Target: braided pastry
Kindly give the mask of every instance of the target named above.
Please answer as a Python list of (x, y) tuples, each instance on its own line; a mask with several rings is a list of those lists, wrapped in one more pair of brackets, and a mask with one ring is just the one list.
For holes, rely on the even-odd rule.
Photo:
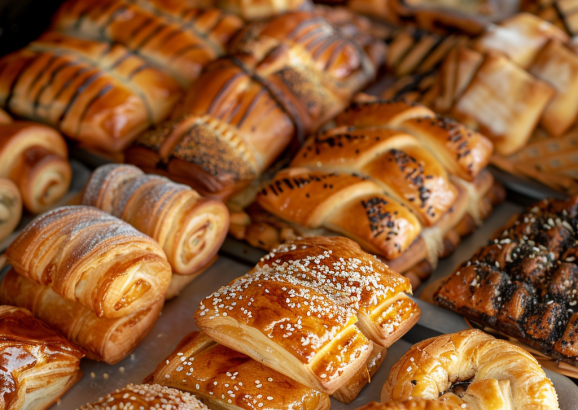
[(16, 228), (20, 222), (22, 214), (22, 198), (17, 186), (11, 181), (0, 177), (0, 242), (7, 238)]
[(183, 275), (190, 275), (202, 271), (216, 254), (225, 238), (227, 232), (229, 217), (227, 208), (222, 202), (201, 197), (193, 190), (187, 186), (181, 185), (159, 176), (146, 175), (135, 166), (110, 164), (102, 166), (95, 170), (85, 188), (82, 200), (83, 205), (94, 206), (127, 222), (143, 233), (153, 238), (161, 245), (174, 272)]
[(123, 388), (118, 389), (104, 397), (100, 398), (97, 402), (83, 406), (78, 410), (99, 410), (122, 409), (157, 409), (186, 410), (208, 410), (207, 406), (188, 393), (155, 384), (146, 384), (138, 385), (130, 384)]
[[(556, 393), (552, 384), (534, 357), (521, 348), (473, 329), (451, 334), (435, 337), (416, 344), (394, 365), (382, 392), (382, 402), (407, 400), (411, 398), (419, 398), (459, 403), (461, 408), (480, 410), (491, 408), (541, 409), (559, 409)], [(431, 408), (422, 404), (421, 407), (406, 406), (401, 408)], [(458, 408), (450, 405), (446, 408)]]
[(18, 273), (35, 282), (52, 288), (57, 294), (70, 301), (79, 303), (95, 313), (97, 317), (118, 318), (148, 308), (163, 298), (170, 282), (171, 270), (164, 253), (158, 243), (126, 223), (95, 208), (83, 206), (61, 207), (44, 214), (31, 222), (15, 240), (6, 251), (8, 261)]
[(68, 160), (68, 150), (64, 139), (58, 132), (51, 128), (40, 124), (21, 121), (17, 121), (7, 124), (0, 124), (0, 177), (9, 178), (17, 184), (22, 196), (24, 204), (28, 210), (34, 213), (40, 213), (45, 211), (53, 204), (64, 196), (68, 190), (72, 179), (72, 170)]
[(82, 374), (79, 368), (79, 363), (84, 354), (81, 349), (69, 342), (58, 332), (33, 317), (27, 310), (9, 306), (0, 306), (0, 357), (2, 361), (2, 371), (0, 375), (0, 383), (2, 387), (0, 395), (0, 408), (7, 410), (48, 410), (72, 386), (81, 378)]

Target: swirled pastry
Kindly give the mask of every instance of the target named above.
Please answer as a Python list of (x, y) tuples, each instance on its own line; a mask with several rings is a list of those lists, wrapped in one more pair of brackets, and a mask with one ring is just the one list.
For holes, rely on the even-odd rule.
[(94, 171), (84, 191), (82, 204), (96, 207), (127, 222), (143, 233), (153, 238), (161, 245), (174, 272), (183, 275), (191, 275), (204, 269), (213, 259), (225, 238), (228, 226), (229, 216), (226, 206), (220, 201), (203, 198), (188, 186), (177, 184), (163, 177), (145, 174), (134, 166), (109, 164), (100, 167)]
[(181, 341), (173, 353), (159, 364), (155, 371), (147, 380), (151, 382), (189, 392), (197, 396), (212, 408), (234, 410), (250, 410), (262, 408), (305, 410), (328, 410), (330, 405), (328, 395), (304, 386), (282, 374), (243, 354), (218, 344), (201, 332), (192, 332)]
[(50, 127), (36, 123), (20, 121), (16, 121), (6, 124), (0, 124), (0, 177), (9, 178), (17, 184), (22, 196), (24, 204), (28, 210), (34, 213), (42, 213), (65, 195), (69, 188), (72, 177), (72, 170), (68, 160), (68, 151), (65, 140), (57, 131)]
[(20, 222), (22, 214), (22, 198), (17, 186), (11, 181), (0, 177), (0, 242), (7, 238), (16, 228)]
[(87, 358), (103, 361), (110, 364), (117, 363), (131, 353), (147, 334), (157, 320), (163, 305), (164, 298), (142, 311), (115, 319), (99, 318), (90, 310), (79, 304), (65, 299), (58, 295), (49, 287), (40, 285), (18, 274), (14, 270), (10, 270), (5, 276), (0, 285), (0, 302), (30, 310), (35, 317), (41, 320), (60, 332), (71, 342), (81, 347), (86, 353)]
[(146, 384), (138, 385), (130, 384), (125, 387), (117, 390), (100, 399), (94, 403), (82, 406), (79, 410), (96, 410), (125, 409), (159, 409), (164, 408), (174, 410), (208, 410), (208, 408), (193, 396), (185, 392), (155, 384)]
[(73, 385), (79, 380), (82, 374), (79, 368), (79, 363), (84, 354), (82, 350), (65, 339), (62, 335), (39, 320), (34, 319), (29, 311), (11, 306), (0, 306), (0, 360), (1, 364), (0, 381), (1, 390), (0, 399), (0, 408), (7, 410), (45, 410), (49, 408)]
[(117, 318), (149, 308), (163, 299), (171, 278), (171, 270), (164, 253), (158, 243), (126, 223), (95, 208), (84, 206), (61, 207), (44, 214), (31, 222), (7, 249), (6, 254), (9, 262), (19, 274), (41, 285), (48, 286), (65, 299), (79, 303), (95, 313), (97, 317)]
[[(382, 402), (407, 400), (411, 398), (456, 402), (466, 409), (481, 410), (491, 408), (558, 409), (557, 395), (552, 384), (534, 357), (523, 349), (503, 340), (497, 339), (478, 330), (473, 329), (451, 334), (438, 336), (416, 344), (394, 365), (382, 392)], [(400, 408), (431, 408), (406, 406)]]

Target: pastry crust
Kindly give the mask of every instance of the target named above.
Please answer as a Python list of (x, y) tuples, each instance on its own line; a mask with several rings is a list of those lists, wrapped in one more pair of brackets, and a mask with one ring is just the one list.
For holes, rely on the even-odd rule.
[(0, 406), (7, 410), (45, 410), (49, 408), (73, 385), (81, 378), (82, 374), (79, 368), (79, 363), (84, 354), (82, 350), (65, 339), (62, 335), (39, 320), (34, 319), (28, 310), (5, 305), (0, 307), (0, 356), (2, 360), (2, 374), (0, 378), (3, 388), (0, 397)]
[(22, 214), (22, 198), (18, 188), (10, 179), (0, 178), (0, 242), (7, 238), (16, 228), (20, 222)]
[(84, 206), (61, 207), (44, 214), (31, 222), (7, 249), (6, 254), (9, 262), (19, 274), (35, 282), (48, 287), (67, 300), (81, 304), (95, 313), (97, 317), (117, 318), (143, 310), (162, 300), (169, 285), (171, 270), (161, 247), (153, 240), (126, 223), (95, 208)]
[(196, 192), (187, 186), (175, 183), (161, 176), (147, 175), (134, 166), (110, 164), (97, 168), (93, 173), (84, 190), (82, 201), (83, 205), (94, 206), (127, 222), (146, 235), (150, 236), (159, 243), (165, 252), (174, 273), (182, 275), (193, 275), (205, 268), (213, 259), (225, 238), (229, 222), (229, 214), (225, 205), (219, 201), (200, 197)]
[(212, 408), (232, 410), (251, 410), (257, 408), (291, 408), (297, 410), (328, 410), (330, 405), (328, 395), (304, 386), (252, 359), (248, 356), (218, 344), (213, 340), (201, 332), (192, 332), (181, 341), (173, 353), (159, 364), (155, 371), (147, 380), (148, 381), (190, 392), (195, 395)]

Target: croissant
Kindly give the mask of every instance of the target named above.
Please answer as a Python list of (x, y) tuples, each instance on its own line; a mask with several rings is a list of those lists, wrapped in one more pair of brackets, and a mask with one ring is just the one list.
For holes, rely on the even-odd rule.
[(164, 253), (158, 243), (122, 221), (95, 208), (83, 206), (69, 206), (50, 211), (32, 221), (6, 250), (8, 261), (19, 274), (41, 285), (48, 286), (68, 301), (77, 302), (95, 313), (97, 317), (117, 318), (146, 309), (164, 298), (171, 276), (171, 270)]
[(143, 233), (153, 238), (161, 245), (174, 272), (183, 275), (190, 275), (200, 271), (213, 259), (224, 240), (227, 232), (229, 217), (228, 210), (222, 202), (201, 197), (193, 190), (187, 186), (174, 183), (164, 177), (147, 175), (134, 166), (109, 164), (96, 168), (85, 188), (82, 200), (83, 205), (94, 206), (127, 222)]
[[(462, 408), (481, 410), (490, 408), (559, 409), (556, 393), (552, 384), (534, 357), (521, 348), (506, 341), (497, 339), (478, 330), (473, 329), (451, 334), (443, 335), (422, 341), (413, 346), (393, 367), (382, 391), (382, 402), (407, 400), (411, 398), (421, 398), (429, 400), (452, 401), (460, 403)], [(408, 406), (400, 408), (414, 408)]]
[(17, 121), (6, 124), (0, 124), (0, 177), (9, 178), (17, 184), (22, 196), (24, 204), (28, 210), (34, 213), (39, 213), (45, 211), (53, 204), (64, 196), (68, 190), (72, 179), (72, 170), (68, 160), (68, 150), (64, 139), (58, 132), (51, 128), (40, 124), (21, 121)]
[(188, 393), (155, 384), (146, 384), (138, 385), (130, 384), (123, 388), (118, 389), (104, 397), (100, 398), (97, 402), (81, 406), (78, 410), (98, 410), (123, 409), (155, 409), (165, 408), (175, 410), (208, 410), (207, 406)]
[(11, 181), (0, 177), (0, 242), (7, 238), (16, 228), (20, 221), (22, 214), (22, 198), (17, 186)]
[(205, 65), (224, 54), (226, 43), (244, 25), (239, 18), (216, 9), (203, 10), (194, 8), (184, 8), (178, 14), (165, 9), (159, 0), (142, 0), (135, 2), (127, 0), (110, 0), (104, 3), (97, 0), (69, 0), (62, 5), (54, 17), (51, 29), (71, 36), (109, 42), (120, 43), (132, 52), (141, 56), (148, 62), (176, 79), (182, 86), (187, 87), (197, 78)]
[(47, 123), (59, 129), (63, 134), (84, 144), (111, 153), (122, 151), (139, 133), (165, 119), (183, 92), (180, 87), (173, 79), (121, 45), (72, 38), (56, 32), (48, 32), (25, 48), (10, 54), (0, 59), (0, 105), (19, 116)]
[(263, 407), (280, 409), (315, 410), (329, 409), (330, 403), (328, 395), (304, 386), (254, 360), (243, 354), (218, 344), (201, 332), (192, 332), (181, 341), (173, 353), (159, 364), (154, 373), (145, 380), (192, 393), (205, 402), (211, 408), (236, 410), (241, 409), (250, 410)]
[(0, 285), (0, 302), (30, 310), (35, 317), (41, 320), (60, 332), (71, 342), (81, 347), (86, 353), (86, 358), (102, 361), (111, 364), (117, 363), (130, 354), (148, 333), (156, 321), (162, 308), (164, 298), (149, 307), (136, 313), (115, 319), (99, 318), (90, 310), (79, 304), (65, 299), (58, 295), (49, 287), (40, 285), (18, 274), (12, 269), (5, 276)]
[(79, 368), (79, 363), (84, 354), (81, 349), (69, 342), (56, 331), (40, 321), (35, 319), (27, 310), (9, 306), (0, 306), (0, 349), (3, 360), (1, 377), (2, 391), (0, 395), (0, 408), (8, 410), (47, 410), (72, 386), (81, 378), (82, 374)]

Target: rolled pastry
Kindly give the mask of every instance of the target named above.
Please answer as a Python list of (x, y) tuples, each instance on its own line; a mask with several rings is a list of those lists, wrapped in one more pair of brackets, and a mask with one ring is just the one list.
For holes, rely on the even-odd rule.
[(123, 409), (159, 409), (184, 410), (208, 410), (208, 408), (193, 396), (185, 392), (155, 384), (146, 384), (138, 385), (130, 384), (125, 387), (117, 390), (101, 398), (96, 402), (82, 406), (79, 410), (100, 410)]
[(34, 316), (48, 324), (60, 332), (71, 342), (83, 348), (86, 352), (86, 357), (112, 364), (116, 363), (130, 354), (148, 333), (158, 318), (164, 302), (164, 298), (151, 306), (134, 314), (115, 319), (99, 318), (91, 311), (79, 304), (67, 300), (54, 293), (50, 287), (40, 285), (25, 278), (11, 269), (0, 283), (0, 302), (25, 308), (31, 311)]
[(53, 204), (64, 196), (68, 190), (72, 179), (72, 170), (68, 160), (68, 150), (64, 138), (57, 131), (50, 127), (36, 123), (21, 121), (17, 121), (7, 124), (0, 124), (0, 177), (9, 178), (17, 184), (21, 192), (24, 204), (28, 210), (34, 213), (40, 213), (45, 211)]
[(84, 191), (82, 204), (94, 206), (127, 222), (143, 233), (153, 238), (161, 245), (174, 272), (183, 275), (190, 275), (202, 270), (213, 259), (225, 238), (229, 223), (229, 214), (225, 205), (219, 201), (200, 197), (197, 192), (187, 186), (175, 183), (164, 177), (145, 174), (134, 166), (109, 164), (100, 167), (94, 171)]
[(0, 377), (2, 388), (0, 395), (0, 408), (7, 410), (45, 410), (49, 408), (72, 386), (81, 378), (82, 374), (79, 368), (80, 359), (84, 356), (84, 352), (64, 338), (60, 333), (33, 317), (28, 310), (10, 306), (0, 306), (0, 356), (2, 363), (2, 371)]
[(138, 231), (128, 224), (93, 207), (81, 206), (70, 206), (56, 209), (38, 217), (29, 224), (6, 251), (8, 261), (19, 274), (35, 282), (49, 287), (68, 301), (77, 302), (95, 313), (97, 317), (116, 318), (147, 309), (164, 298), (171, 276), (171, 270), (163, 250), (154, 240)]
[(20, 221), (22, 213), (22, 198), (17, 186), (11, 181), (0, 177), (0, 242), (7, 238), (16, 228)]
[(312, 410), (329, 410), (330, 403), (328, 395), (302, 385), (243, 354), (218, 344), (201, 332), (192, 332), (183, 339), (172, 354), (160, 363), (153, 374), (147, 378), (147, 381), (189, 392), (198, 397), (213, 409), (234, 410), (277, 409)]

